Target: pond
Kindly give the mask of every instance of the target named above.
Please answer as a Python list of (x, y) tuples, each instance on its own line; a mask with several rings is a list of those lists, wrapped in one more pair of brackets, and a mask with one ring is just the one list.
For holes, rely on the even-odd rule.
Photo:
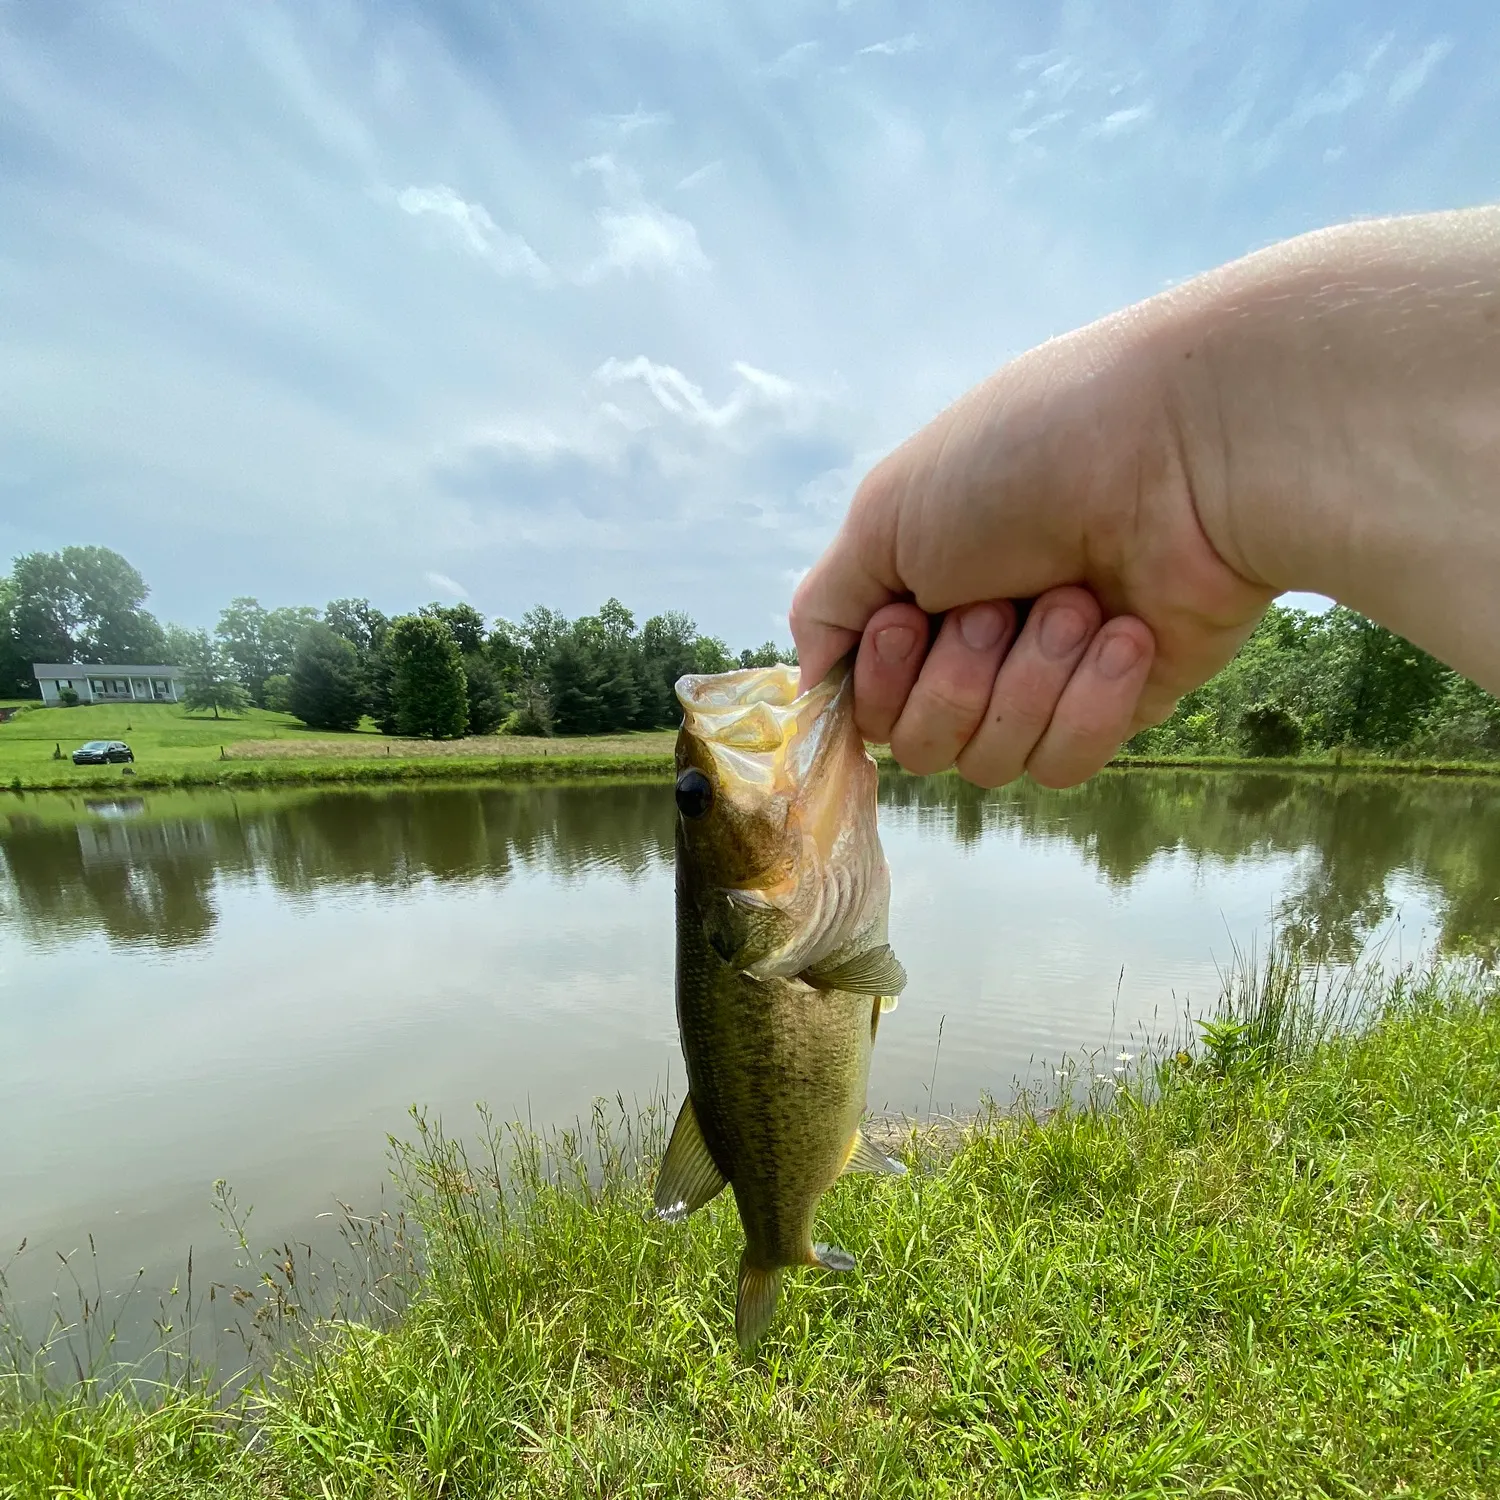
[[(599, 1096), (645, 1101), (682, 1085), (673, 1011), (672, 800), (667, 785), (576, 785), (7, 797), (0, 804), (0, 1257), (13, 1307), (44, 1311), (64, 1254), (95, 1245), (88, 1280), (168, 1285), (193, 1246), (201, 1277), (226, 1273), (232, 1257), (210, 1191), (222, 1177), (253, 1210), (252, 1241), (325, 1237), (334, 1200), (371, 1205), (388, 1177), (386, 1133), (409, 1134), (408, 1106), (425, 1105), (459, 1133), (471, 1127), (475, 1102), (539, 1126), (573, 1121)], [(1433, 947), (1494, 949), (1500, 934), (1500, 787), (1483, 781), (1133, 771), (1060, 794), (1024, 785), (984, 794), (954, 779), (882, 775), (882, 831), (893, 874), (892, 942), (911, 979), (899, 1009), (882, 1023), (871, 1079), (872, 1108), (917, 1113), (1010, 1097), (1018, 1080), (1047, 1079), (1062, 1056), (1137, 1050), (1143, 1037), (1180, 1031), (1186, 1011), (1211, 1008), (1234, 949), (1263, 945), (1273, 922), (1340, 962), (1375, 940), (1394, 959)]]

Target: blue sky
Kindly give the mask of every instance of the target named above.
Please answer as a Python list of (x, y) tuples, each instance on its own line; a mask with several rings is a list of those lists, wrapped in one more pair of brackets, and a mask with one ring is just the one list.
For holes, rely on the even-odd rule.
[(119, 548), (147, 575), (161, 617), (206, 625), (232, 594), (282, 605), (363, 593), (388, 610), (458, 596), (512, 618), (537, 602), (578, 614), (617, 594), (641, 616), (679, 606), (736, 645), (784, 634), (785, 605), (869, 464), (991, 368), (1034, 343), (1284, 235), (1355, 216), (1468, 205), (1500, 197), (1500, 6), (1368, 3), (909, 5), (860, 0), (802, 4), (172, 3), (0, 0), (0, 555), (90, 541)]

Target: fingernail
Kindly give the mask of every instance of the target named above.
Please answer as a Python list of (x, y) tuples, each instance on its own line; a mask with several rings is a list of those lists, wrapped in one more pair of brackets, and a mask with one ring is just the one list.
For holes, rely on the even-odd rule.
[(887, 665), (898, 665), (908, 659), (916, 643), (916, 632), (909, 626), (888, 626), (877, 632), (874, 638), (874, 646), (877, 657)]
[(1041, 626), (1039, 639), (1043, 654), (1052, 659), (1060, 659), (1075, 651), (1082, 642), (1087, 631), (1086, 621), (1079, 611), (1067, 606), (1055, 606), (1048, 613)]
[(1001, 638), (1005, 627), (1004, 617), (998, 607), (989, 603), (980, 603), (967, 608), (961, 613), (959, 621), (959, 632), (967, 645), (974, 651), (987, 651), (993, 648)]
[(1142, 653), (1138, 641), (1131, 635), (1122, 633), (1112, 636), (1100, 650), (1098, 658), (1098, 670), (1100, 675), (1107, 679), (1119, 679), (1128, 673), (1139, 661)]

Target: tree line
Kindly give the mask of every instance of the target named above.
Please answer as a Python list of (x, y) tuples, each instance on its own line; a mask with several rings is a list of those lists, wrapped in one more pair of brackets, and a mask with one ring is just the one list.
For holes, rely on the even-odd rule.
[[(675, 726), (680, 718), (672, 689), (677, 677), (794, 659), (771, 643), (735, 654), (679, 611), (653, 616), (641, 625), (618, 599), (576, 620), (539, 606), (515, 621), (486, 618), (470, 605), (427, 604), (391, 618), (363, 599), (267, 609), (251, 596), (232, 599), (211, 631), (159, 624), (145, 607), (150, 588), (126, 559), (102, 547), (72, 547), (20, 556), (0, 582), (0, 696), (36, 696), (31, 662), (174, 664), (185, 670), (189, 703), (219, 713), (257, 706), (290, 712), (315, 729), (352, 729), (367, 713), (386, 734), (444, 737), (498, 732), (581, 735)], [(1205, 686), (1185, 696), (1170, 719), (1137, 735), (1128, 748), (1139, 754), (1280, 756), (1342, 748), (1449, 758), (1500, 756), (1500, 701), (1405, 640), (1343, 606), (1319, 614), (1273, 605), (1234, 660)]]
[(630, 610), (612, 598), (594, 614), (573, 619), (541, 606), (516, 621), (485, 618), (474, 606), (431, 603), (391, 618), (364, 599), (334, 599), (324, 607), (265, 607), (253, 597), (236, 597), (221, 612), (213, 631), (161, 624), (144, 608), (150, 590), (138, 570), (108, 548), (74, 547), (18, 557), (0, 585), (0, 696), (37, 696), (30, 664), (38, 661), (176, 665), (184, 670), (187, 705), (219, 714), (257, 707), (289, 712), (314, 729), (348, 730), (366, 715), (386, 734), (442, 738), (496, 733), (583, 735), (675, 726), (680, 718), (672, 687), (679, 676), (796, 659), (772, 642), (734, 654), (720, 638), (702, 634), (687, 614), (673, 610), (638, 624)]

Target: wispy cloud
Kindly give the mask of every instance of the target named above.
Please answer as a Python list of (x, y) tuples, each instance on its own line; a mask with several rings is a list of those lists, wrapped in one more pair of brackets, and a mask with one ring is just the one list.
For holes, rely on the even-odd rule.
[(1110, 138), (1140, 127), (1151, 119), (1154, 107), (1149, 100), (1143, 103), (1111, 111), (1091, 127), (1088, 133), (1101, 138)]
[(447, 575), (436, 571), (428, 571), (423, 574), (424, 580), (444, 596), (461, 600), (468, 600), (470, 595), (463, 585)]
[(584, 281), (594, 281), (613, 272), (629, 275), (633, 273), (683, 275), (707, 270), (710, 263), (701, 246), (693, 223), (654, 205), (642, 204), (629, 210), (603, 209), (597, 214), (604, 241), (603, 252), (582, 275)]
[(648, 110), (639, 107), (627, 113), (613, 114), (601, 116), (601, 123), (617, 131), (623, 135), (630, 135), (647, 128), (665, 126), (671, 124), (673, 118), (669, 112), (661, 110)]
[(786, 48), (763, 70), (768, 77), (789, 79), (801, 76), (814, 65), (822, 46), (816, 40), (804, 40)]
[(897, 56), (914, 51), (922, 44), (916, 33), (909, 32), (900, 36), (879, 41), (859, 48), (857, 54), (863, 56), (872, 55)]
[(718, 158), (701, 166), (679, 179), (675, 186), (678, 191), (688, 191), (720, 173), (723, 169), (723, 162)]
[(1387, 102), (1393, 106), (1403, 103), (1421, 90), (1434, 70), (1453, 50), (1454, 43), (1451, 38), (1443, 36), (1426, 45), (1412, 61), (1399, 71), (1391, 83), (1387, 93)]
[(539, 282), (551, 280), (551, 272), (525, 239), (500, 229), (482, 204), (467, 201), (449, 186), (438, 185), (431, 187), (408, 186), (396, 195), (396, 202), (402, 211), (414, 217), (434, 216), (449, 229), (453, 238), (467, 250), (487, 262), (503, 275), (523, 275)]

